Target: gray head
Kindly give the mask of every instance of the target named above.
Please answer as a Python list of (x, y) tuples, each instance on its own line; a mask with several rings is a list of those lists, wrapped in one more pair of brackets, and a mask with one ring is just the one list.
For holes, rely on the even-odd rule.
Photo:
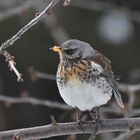
[(52, 48), (52, 50), (59, 53), (60, 57), (60, 59), (73, 59), (82, 58), (86, 58), (94, 55), (95, 51), (94, 50), (90, 45), (90, 44), (87, 43), (79, 40), (74, 39), (70, 39), (72, 40), (69, 40), (65, 42), (62, 44), (60, 45), (62, 46), (56, 46)]

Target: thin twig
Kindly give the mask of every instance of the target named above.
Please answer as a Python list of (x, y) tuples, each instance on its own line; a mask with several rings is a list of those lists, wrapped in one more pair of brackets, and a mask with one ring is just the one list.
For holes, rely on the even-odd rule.
[[(121, 91), (125, 92), (130, 91), (131, 92), (135, 92), (140, 90), (140, 84), (136, 84), (132, 85), (134, 84), (123, 83), (119, 83), (118, 86)], [(54, 78), (50, 79), (50, 77), (45, 76), (47, 75), (51, 75), (49, 76), (55, 77), (55, 75), (53, 74), (43, 73), (37, 70), (33, 67), (29, 67), (29, 73), (35, 73), (35, 74), (37, 73), (35, 72), (40, 73), (43, 75), (41, 76), (39, 76), (35, 75), (39, 78), (41, 78), (51, 80), (56, 80)], [(42, 76), (44, 75), (44, 77)]]
[(17, 70), (15, 66), (16, 66), (16, 62), (14, 60), (14, 56), (11, 56), (9, 52), (8, 51), (4, 51), (3, 54), (5, 56), (7, 64), (8, 62), (8, 66), (9, 66), (11, 71), (14, 71), (17, 77), (17, 81), (20, 82), (24, 81), (23, 80), (22, 78), (22, 74), (20, 74), (18, 70)]
[[(14, 104), (19, 104), (26, 103), (30, 104), (39, 105), (51, 108), (55, 108), (65, 110), (70, 110), (73, 108), (65, 104), (53, 101), (38, 99), (39, 98), (27, 97), (22, 98), (20, 97), (10, 97), (2, 95), (0, 95), (0, 101), (4, 102), (8, 102)], [(107, 107), (101, 107), (100, 110), (103, 113), (109, 113), (119, 115), (127, 115), (127, 117), (137, 116), (140, 115), (140, 109), (133, 109), (133, 110), (129, 112), (130, 111), (126, 112), (126, 111), (119, 108), (113, 109), (115, 108)]]
[(44, 73), (36, 70), (34, 67), (30, 66), (28, 69), (28, 72), (31, 80), (34, 82), (38, 79), (40, 78), (43, 79), (52, 80), (56, 80), (56, 76), (53, 74)]
[[(140, 90), (140, 84), (133, 84), (135, 85), (131, 84), (123, 83), (119, 83), (118, 85), (119, 89), (123, 92), (128, 92), (129, 90), (131, 94), (135, 93), (137, 93), (135, 92)], [(35, 78), (39, 78), (51, 80), (56, 80), (55, 77), (55, 75), (53, 74), (44, 73), (39, 71), (32, 67), (30, 67), (29, 70), (29, 74), (32, 75), (32, 73), (36, 75), (33, 75), (37, 77)]]
[(36, 17), (32, 20), (26, 25), (21, 29), (20, 28), (19, 32), (16, 33), (13, 37), (9, 39), (1, 45), (0, 49), (0, 53), (3, 53), (4, 50), (14, 44), (14, 42), (18, 40), (24, 33), (36, 24), (46, 15), (49, 13), (52, 8), (56, 5), (58, 1), (61, 1), (59, 0), (52, 0), (50, 4)]
[(15, 62), (12, 60), (10, 60), (9, 63), (10, 69), (14, 71), (17, 77), (17, 81), (20, 82), (24, 81), (22, 78), (22, 74), (20, 74), (18, 70), (17, 70), (15, 66)]
[[(31, 139), (50, 138), (50, 137), (66, 135), (73, 134), (80, 134), (85, 133), (83, 134), (89, 133), (91, 134), (97, 128), (96, 123), (91, 122), (93, 121), (89, 121), (87, 122), (81, 123), (81, 127), (83, 128), (84, 132), (78, 127), (76, 122), (64, 123), (57, 123), (57, 126), (56, 126), (52, 124), (43, 126), (28, 128), (12, 130), (1, 132), (0, 133), (0, 139), (5, 140), (9, 140), (13, 139), (17, 136), (21, 138), (20, 139), (24, 140)], [(97, 132), (98, 134), (102, 133), (111, 132), (115, 132), (120, 131), (118, 132), (125, 131), (140, 131), (140, 118), (127, 118), (123, 119), (106, 119), (99, 121), (102, 123), (98, 124), (98, 128)]]
[(137, 93), (135, 92), (140, 90), (140, 84), (133, 84), (135, 85), (131, 84), (119, 83), (119, 89), (124, 92), (130, 91), (132, 94), (135, 93)]
[[(27, 31), (41, 20), (44, 16), (48, 14), (52, 8), (56, 5), (58, 1), (61, 1), (59, 0), (52, 0), (48, 6), (36, 17), (32, 20), (26, 25), (21, 29), (12, 37), (2, 44), (1, 43), (0, 50), (0, 54), (4, 55), (5, 56), (6, 56), (5, 53), (9, 55), (10, 54), (6, 52), (8, 51), (5, 51), (7, 48), (13, 45), (15, 41), (16, 41)], [(18, 78), (17, 81), (23, 81), (23, 78), (22, 80), (21, 75), (18, 71), (15, 66), (15, 61), (14, 63), (13, 59), (10, 59), (13, 57), (9, 57), (7, 62), (8, 62), (11, 69), (12, 70), (14, 71)]]
[(0, 101), (7, 102), (14, 104), (24, 103), (28, 103), (32, 104), (45, 106), (51, 108), (56, 108), (64, 110), (69, 110), (73, 109), (69, 106), (65, 104), (59, 103), (54, 101), (44, 100), (39, 99), (31, 97), (27, 97), (21, 98), (22, 97), (18, 98), (14, 97), (9, 97), (2, 95), (0, 95)]
[(42, 72), (38, 72), (37, 70), (36, 75), (37, 77), (51, 80), (56, 80), (56, 76), (52, 74), (47, 74)]
[[(51, 13), (51, 16), (48, 16), (47, 20), (44, 18), (42, 21), (47, 28), (49, 28), (50, 34), (56, 43), (60, 44), (65, 41), (68, 40), (70, 39), (68, 38), (70, 38), (68, 34), (64, 28), (59, 22), (59, 20), (55, 14), (56, 13)], [(46, 3), (46, 1), (42, 1), (40, 5), (40, 1), (36, 1), (38, 0), (34, 1), (34, 9), (35, 9), (37, 13), (42, 9), (42, 5), (45, 5)]]
[(134, 109), (129, 112), (127, 112), (126, 111), (125, 116), (130, 117), (135, 116), (139, 116), (140, 114), (140, 109), (138, 108), (139, 109), (132, 108)]

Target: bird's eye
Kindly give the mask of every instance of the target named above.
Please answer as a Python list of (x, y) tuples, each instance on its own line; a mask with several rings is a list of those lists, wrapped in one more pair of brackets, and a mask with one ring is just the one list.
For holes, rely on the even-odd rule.
[(71, 55), (75, 52), (75, 49), (66, 49), (65, 52), (66, 54)]

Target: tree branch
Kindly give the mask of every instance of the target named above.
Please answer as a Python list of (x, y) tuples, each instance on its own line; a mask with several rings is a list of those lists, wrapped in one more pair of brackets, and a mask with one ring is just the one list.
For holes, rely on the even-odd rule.
[(36, 17), (32, 20), (26, 25), (21, 29), (20, 28), (19, 32), (16, 33), (13, 37), (9, 39), (1, 45), (0, 49), (0, 53), (1, 53), (7, 48), (14, 44), (14, 42), (18, 40), (23, 34), (33, 26), (39, 22), (42, 18), (43, 17), (49, 13), (52, 8), (56, 5), (58, 1), (61, 1), (59, 0), (52, 0), (50, 4)]
[[(16, 41), (20, 38), (21, 38), (22, 35), (27, 31), (41, 20), (45, 15), (49, 14), (50, 11), (57, 3), (58, 2), (61, 0), (52, 0), (48, 6), (36, 17), (32, 20), (26, 25), (21, 29), (12, 37), (5, 42), (1, 44), (0, 49), (0, 54), (4, 55), (5, 57), (4, 52), (8, 47), (9, 47), (13, 45), (15, 41)], [(12, 70), (14, 71), (18, 78), (17, 81), (23, 81), (23, 78), (22, 80), (21, 75), (16, 68), (13, 62), (14, 61), (8, 61), (9, 64), (11, 69)]]
[(22, 82), (23, 81), (22, 76), (21, 72), (20, 74), (19, 72), (15, 66), (16, 66), (16, 63), (14, 59), (15, 59), (13, 55), (12, 57), (8, 51), (4, 51), (3, 54), (5, 56), (7, 64), (8, 62), (8, 66), (9, 66), (11, 71), (14, 71), (17, 77), (17, 81), (20, 82)]
[[(68, 38), (70, 38), (68, 33), (66, 31), (64, 27), (59, 23), (59, 19), (58, 18), (55, 14), (56, 13), (51, 13), (51, 16), (48, 16), (47, 21), (45, 18), (42, 20), (44, 25), (48, 28), (49, 28), (50, 35), (51, 35), (56, 43), (60, 44), (65, 41), (68, 40), (70, 39)], [(37, 13), (42, 9), (42, 5), (45, 5), (46, 3), (46, 1), (42, 1), (40, 5), (40, 1), (34, 1), (34, 8), (37, 12)]]
[(32, 104), (45, 106), (51, 108), (56, 108), (64, 110), (69, 110), (73, 109), (69, 106), (65, 104), (59, 103), (54, 101), (44, 100), (39, 99), (31, 97), (25, 97), (23, 98), (19, 97), (21, 98), (13, 97), (9, 97), (2, 95), (0, 95), (0, 101), (7, 102), (14, 104), (24, 103), (28, 103)]
[(135, 92), (140, 90), (140, 84), (129, 84), (123, 83), (119, 83), (119, 89), (124, 92), (127, 92), (128, 91), (133, 94), (133, 93), (137, 93)]
[[(30, 104), (39, 105), (51, 108), (55, 108), (65, 110), (70, 110), (73, 108), (65, 104), (54, 101), (44, 100), (36, 98), (30, 97), (23, 97), (25, 98), (17, 97), (10, 97), (2, 95), (0, 95), (0, 101), (5, 102), (7, 102), (13, 104), (19, 104), (26, 103)], [(139, 108), (137, 109), (134, 108), (134, 109), (130, 111), (126, 111), (119, 108), (115, 108), (115, 109), (112, 107), (113, 108), (109, 107), (101, 107), (100, 110), (103, 113), (109, 113), (113, 114), (112, 113), (117, 115), (121, 115), (129, 117), (136, 116), (140, 115), (140, 110)]]
[[(97, 125), (91, 121), (88, 121), (81, 124), (81, 125), (84, 131), (84, 132), (79, 128), (76, 122), (64, 123), (57, 123), (57, 125), (53, 125), (53, 124), (36, 127), (28, 128), (13, 130), (6, 131), (0, 132), (0, 139), (5, 140), (17, 139), (18, 138), (24, 140), (31, 139), (50, 138), (50, 137), (66, 135), (73, 134), (82, 134), (93, 133), (96, 129)], [(139, 131), (140, 129), (140, 118), (126, 118), (124, 119), (109, 119), (101, 120), (101, 122), (102, 123), (98, 124), (98, 129), (97, 134), (110, 132), (125, 131)]]

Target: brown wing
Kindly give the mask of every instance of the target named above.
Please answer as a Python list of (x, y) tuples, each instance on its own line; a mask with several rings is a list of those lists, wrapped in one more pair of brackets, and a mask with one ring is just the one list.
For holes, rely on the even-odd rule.
[(113, 78), (114, 78), (113, 71), (112, 73), (111, 61), (106, 57), (99, 52), (97, 51), (95, 51), (95, 56), (94, 54), (93, 61), (94, 61), (102, 66), (104, 70), (104, 72), (111, 76)]
[(111, 61), (99, 52), (97, 51), (95, 51), (95, 55), (93, 57), (93, 61), (99, 64), (103, 67), (104, 70), (102, 74), (112, 88), (113, 90), (114, 95), (116, 100), (120, 107), (124, 108), (124, 105), (122, 100), (121, 95), (118, 88), (117, 82), (114, 77), (112, 70), (111, 63)]

